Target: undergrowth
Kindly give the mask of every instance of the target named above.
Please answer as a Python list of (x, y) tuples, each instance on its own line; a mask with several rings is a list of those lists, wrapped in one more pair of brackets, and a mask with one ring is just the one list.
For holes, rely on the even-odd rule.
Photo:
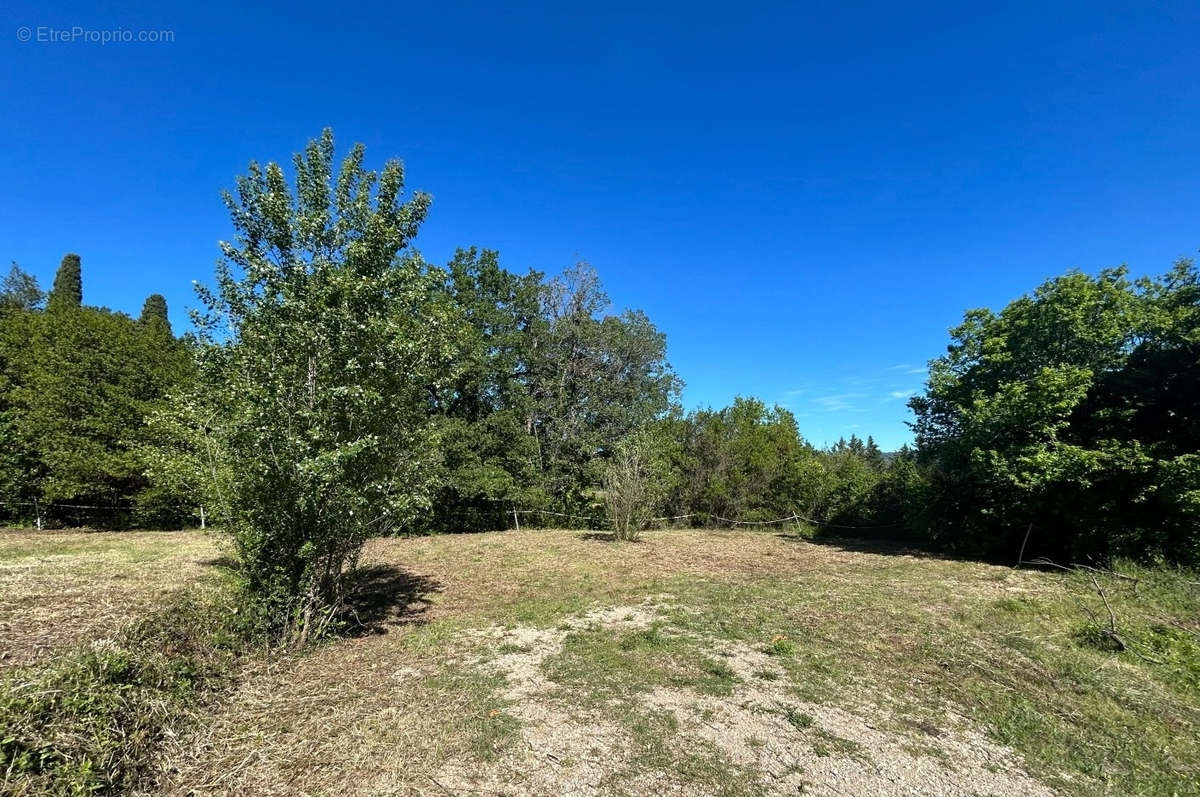
[(15, 795), (81, 795), (119, 793), (131, 789), (146, 775), (158, 743), (170, 727), (182, 719), (187, 710), (228, 675), (251, 639), (234, 608), (230, 589), (212, 584), (178, 593), (162, 609), (130, 625), (111, 639), (94, 641), (43, 664), (13, 670), (0, 679), (0, 770), (2, 781), (1, 793)]

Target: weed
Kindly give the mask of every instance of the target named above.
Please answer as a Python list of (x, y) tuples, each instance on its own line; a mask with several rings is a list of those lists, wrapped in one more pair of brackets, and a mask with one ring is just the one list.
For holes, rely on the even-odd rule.
[(793, 707), (788, 706), (783, 708), (782, 713), (783, 717), (794, 727), (799, 730), (809, 729), (815, 725), (815, 721), (812, 716)]

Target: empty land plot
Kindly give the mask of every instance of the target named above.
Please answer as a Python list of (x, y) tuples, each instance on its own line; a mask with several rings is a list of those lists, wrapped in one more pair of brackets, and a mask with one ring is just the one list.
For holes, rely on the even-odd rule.
[[(580, 531), (530, 531), (371, 542), (358, 609), (367, 633), (246, 670), (232, 694), (164, 749), (154, 791), (165, 793), (524, 794), (751, 794), (850, 793), (910, 794), (1183, 793), (1200, 778), (1199, 701), (1187, 661), (1155, 664), (1091, 644), (1086, 607), (1104, 610), (1078, 577), (928, 557), (896, 548), (806, 542), (766, 532), (659, 531), (634, 544), (616, 544)], [(1146, 577), (1137, 593), (1113, 584), (1106, 595), (1123, 622), (1138, 624), (1169, 618), (1190, 634), (1198, 630), (1193, 596), (1172, 585), (1156, 600), (1158, 585)]]

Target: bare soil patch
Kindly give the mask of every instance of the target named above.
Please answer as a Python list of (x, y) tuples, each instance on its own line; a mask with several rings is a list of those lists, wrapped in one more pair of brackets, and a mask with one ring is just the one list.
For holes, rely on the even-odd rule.
[[(736, 767), (753, 774), (763, 793), (777, 795), (804, 793), (906, 795), (1051, 795), (1051, 791), (1025, 774), (1013, 752), (989, 741), (959, 718), (949, 718), (947, 728), (912, 727), (916, 734), (902, 732), (903, 725), (880, 718), (878, 706), (862, 704), (854, 710), (796, 700), (772, 655), (749, 647), (704, 640), (734, 670), (740, 685), (728, 696), (703, 695), (683, 688), (657, 688), (639, 697), (642, 709), (670, 714), (673, 732), (663, 737), (663, 745), (685, 748), (702, 742)], [(601, 712), (580, 710), (563, 700), (543, 670), (546, 658), (561, 650), (565, 636), (574, 629), (599, 626), (607, 630), (647, 629), (657, 618), (653, 600), (638, 606), (600, 608), (570, 619), (554, 630), (527, 628), (485, 630), (505, 651), (484, 665), (506, 678), (504, 697), (513, 702), (509, 710), (521, 720), (521, 744), (514, 745), (508, 755), (487, 767), (469, 769), (453, 763), (438, 771), (435, 781), (455, 793), (552, 794), (593, 795), (611, 792), (610, 774), (628, 765), (633, 744), (627, 731)], [(681, 793), (710, 794), (706, 785), (671, 782), (670, 773), (640, 774), (630, 784), (649, 794), (666, 787)]]

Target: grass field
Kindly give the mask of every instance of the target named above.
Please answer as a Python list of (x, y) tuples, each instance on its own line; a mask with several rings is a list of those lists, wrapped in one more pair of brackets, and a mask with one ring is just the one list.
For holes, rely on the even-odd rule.
[(199, 577), (217, 558), (212, 539), (200, 533), (92, 533), (49, 531), (2, 531), (0, 539), (0, 668), (37, 663), (78, 641), (103, 638), (151, 608), (167, 592)]
[[(1124, 568), (1132, 577), (1020, 570), (843, 542), (814, 543), (768, 532), (662, 531), (625, 545), (579, 531), (529, 531), (372, 541), (356, 609), (364, 631), (297, 654), (254, 657), (226, 690), (179, 727), (160, 753), (148, 792), (268, 794), (863, 794), (1188, 794), (1200, 783), (1200, 590), (1194, 573)], [(33, 663), (70, 644), (111, 633), (125, 613), (216, 569), (218, 549), (201, 534), (0, 534), (5, 662)]]

